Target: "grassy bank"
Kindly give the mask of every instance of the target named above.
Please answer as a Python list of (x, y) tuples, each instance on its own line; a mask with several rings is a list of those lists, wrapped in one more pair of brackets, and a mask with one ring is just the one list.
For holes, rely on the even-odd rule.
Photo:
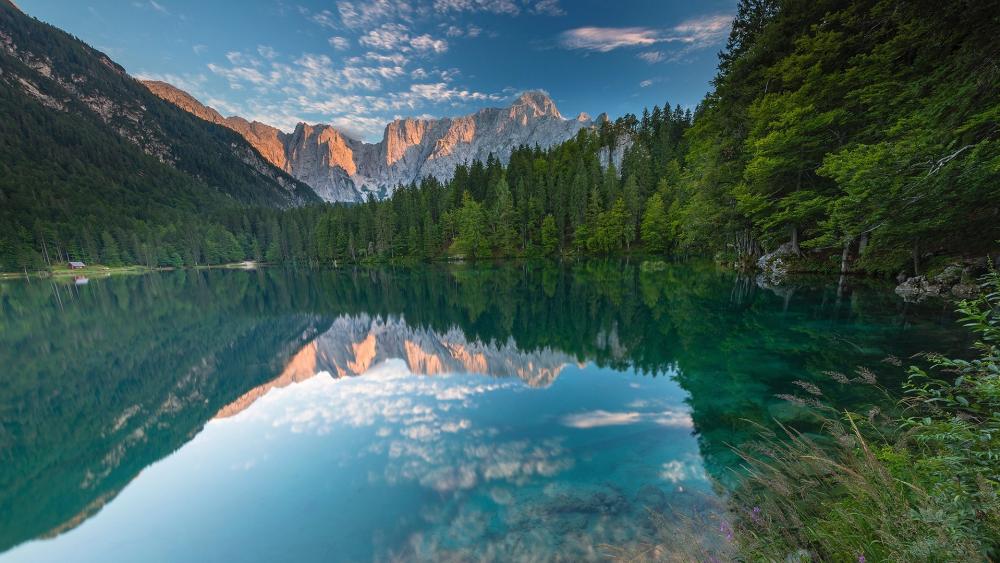
[[(996, 561), (1000, 556), (1000, 273), (993, 271), (981, 280), (981, 297), (958, 302), (959, 322), (977, 337), (965, 360), (928, 353), (912, 359), (901, 400), (882, 388), (875, 370), (862, 366), (852, 373), (827, 373), (830, 383), (822, 387), (803, 381), (781, 398), (808, 408), (821, 424), (822, 432), (807, 433), (779, 426), (777, 433), (762, 428), (757, 441), (733, 448), (743, 460), (736, 489), (728, 492), (718, 519), (678, 524), (676, 514), (652, 514), (658, 533), (638, 550), (607, 547), (606, 554), (623, 561), (727, 560), (750, 561), (828, 561), (865, 563), (879, 561)], [(861, 386), (869, 389), (875, 405), (866, 412), (849, 412), (830, 402), (835, 386)], [(889, 356), (877, 371), (905, 370), (903, 360)]]
[(119, 266), (111, 267), (99, 265), (89, 265), (79, 269), (71, 269), (66, 266), (53, 267), (49, 270), (42, 270), (15, 272), (6, 272), (0, 273), (0, 279), (48, 278), (57, 278), (80, 277), (95, 278), (116, 275), (143, 274), (153, 270), (144, 266)]
[[(804, 385), (793, 401), (811, 405), (825, 421), (825, 435), (807, 436), (790, 429), (739, 450), (746, 464), (746, 479), (734, 495), (730, 513), (736, 550), (748, 560), (890, 561), (992, 561), (1000, 555), (1000, 274), (993, 272), (983, 279), (983, 296), (958, 303), (961, 323), (978, 335), (971, 361), (928, 354), (910, 369), (904, 397), (890, 413), (874, 409), (866, 413), (839, 412), (825, 401), (822, 389)], [(881, 394), (875, 373), (863, 368), (852, 374), (830, 373), (831, 385), (866, 385)], [(889, 364), (902, 363), (890, 357)]]

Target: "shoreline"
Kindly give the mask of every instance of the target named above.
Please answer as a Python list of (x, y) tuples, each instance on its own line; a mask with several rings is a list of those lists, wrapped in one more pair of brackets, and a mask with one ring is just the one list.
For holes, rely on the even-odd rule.
[(71, 278), (81, 277), (90, 278), (109, 277), (113, 275), (131, 275), (165, 271), (185, 270), (220, 269), (242, 269), (246, 270), (255, 269), (263, 265), (252, 261), (212, 265), (202, 265), (187, 267), (152, 267), (137, 265), (111, 267), (99, 265), (88, 266), (78, 269), (59, 268), (51, 270), (40, 270), (16, 272), (0, 272), (0, 281), (24, 279)]

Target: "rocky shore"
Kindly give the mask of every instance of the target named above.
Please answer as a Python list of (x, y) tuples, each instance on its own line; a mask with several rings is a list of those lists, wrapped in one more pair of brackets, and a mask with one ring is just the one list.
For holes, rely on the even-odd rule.
[(899, 283), (894, 292), (908, 302), (919, 302), (932, 297), (966, 299), (975, 297), (979, 291), (979, 286), (976, 280), (989, 270), (989, 258), (984, 258), (964, 260), (947, 266), (941, 273), (931, 276), (920, 275), (909, 277), (902, 273), (896, 278)]
[[(896, 278), (898, 284), (894, 292), (908, 302), (919, 302), (929, 298), (964, 299), (975, 297), (979, 290), (978, 279), (989, 271), (991, 257), (961, 259), (949, 264), (938, 273), (930, 275), (926, 274), (911, 276), (902, 271)], [(799, 254), (789, 242), (772, 251), (764, 254), (757, 261), (758, 274), (757, 279), (758, 285), (774, 288), (782, 285), (790, 274), (813, 273), (817, 271), (813, 257)], [(1000, 257), (997, 257), (994, 266), (1000, 268)]]

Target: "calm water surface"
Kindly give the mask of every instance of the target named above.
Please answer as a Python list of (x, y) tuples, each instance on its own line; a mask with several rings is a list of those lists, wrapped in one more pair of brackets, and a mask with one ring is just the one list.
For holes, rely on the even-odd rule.
[(897, 386), (903, 371), (882, 360), (927, 350), (954, 351), (967, 342), (944, 305), (906, 306), (885, 287), (838, 287), (835, 280), (818, 279), (775, 291), (706, 264), (677, 264), (655, 272), (624, 263), (593, 262), (564, 267), (549, 265), (465, 266), (325, 271), (286, 270), (181, 272), (74, 282), (0, 283), (0, 561), (154, 561), (583, 560), (600, 558), (611, 549), (658, 541), (687, 556), (706, 558), (726, 546), (719, 529), (726, 491), (738, 462), (729, 447), (753, 438), (753, 424), (790, 423), (809, 430), (808, 412), (775, 395), (797, 393), (796, 380), (820, 384), (829, 399), (844, 407), (864, 408), (875, 399), (871, 389), (838, 385), (822, 372), (872, 366), (889, 388)]

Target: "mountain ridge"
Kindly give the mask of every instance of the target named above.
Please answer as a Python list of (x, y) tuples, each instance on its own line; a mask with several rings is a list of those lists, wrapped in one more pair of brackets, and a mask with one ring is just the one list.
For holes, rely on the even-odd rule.
[(583, 112), (573, 119), (564, 118), (550, 97), (542, 91), (525, 91), (507, 107), (486, 107), (464, 116), (435, 118), (398, 118), (386, 124), (381, 141), (370, 143), (356, 139), (328, 124), (300, 122), (290, 134), (269, 125), (237, 116), (225, 117), (183, 90), (162, 81), (142, 81), (154, 94), (203, 119), (228, 127), (241, 135), (273, 164), (312, 187), (320, 197), (328, 201), (362, 201), (369, 196), (386, 197), (399, 185), (418, 181), (428, 175), (442, 181), (450, 179), (456, 166), (476, 159), (485, 160), (491, 154), (505, 163), (513, 149), (520, 145), (538, 145), (545, 148), (569, 139), (582, 129), (593, 127), (607, 116), (603, 113), (595, 121)]

